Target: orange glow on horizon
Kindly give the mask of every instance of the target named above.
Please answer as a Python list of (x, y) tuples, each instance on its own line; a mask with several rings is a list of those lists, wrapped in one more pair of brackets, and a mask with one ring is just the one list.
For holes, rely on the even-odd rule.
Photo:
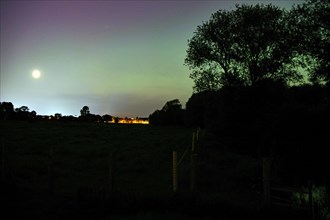
[(116, 121), (117, 119), (117, 123), (122, 124), (149, 124), (149, 119), (132, 118), (117, 118), (113, 117), (111, 122), (110, 120), (108, 123), (116, 123)]

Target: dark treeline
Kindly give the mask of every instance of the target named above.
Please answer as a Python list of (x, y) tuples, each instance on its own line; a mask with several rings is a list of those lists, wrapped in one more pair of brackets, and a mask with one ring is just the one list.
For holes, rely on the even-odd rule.
[(26, 106), (22, 106), (18, 108), (14, 108), (14, 105), (10, 102), (0, 102), (0, 119), (5, 120), (13, 119), (22, 120), (32, 120), (37, 119), (37, 115), (36, 111), (30, 111), (30, 109)]
[(157, 110), (150, 115), (150, 123), (156, 125), (181, 125), (204, 128), (218, 139), (217, 148), (231, 150), (256, 157), (270, 157), (272, 161), (272, 171), (288, 184), (303, 184), (309, 180), (330, 185), (330, 155), (329, 151), (330, 97), (330, 63), (329, 59), (330, 31), (329, 17), (330, 13), (329, 0), (307, 0), (303, 4), (294, 6), (288, 11), (272, 5), (237, 5), (235, 10), (228, 11), (220, 10), (211, 15), (210, 20), (197, 27), (193, 37), (189, 40), (185, 63), (192, 71), (190, 78), (194, 80), (194, 92), (186, 104), (186, 108), (182, 109), (180, 103), (176, 100), (168, 102), (162, 110)]
[[(48, 120), (55, 121), (70, 121), (93, 122), (108, 122), (112, 121), (113, 117), (107, 114), (103, 115), (103, 116), (91, 113), (88, 106), (84, 106), (80, 111), (80, 116), (76, 117), (71, 115), (64, 116), (60, 113), (56, 113), (53, 115), (38, 115), (36, 111), (32, 110), (32, 111), (26, 106), (22, 106), (18, 108), (14, 108), (13, 102), (0, 102), (0, 120), (23, 120), (32, 122), (35, 121), (50, 121)], [(114, 119), (118, 119), (116, 116)]]
[(199, 127), (205, 130), (215, 138), (212, 149), (202, 149), (205, 150), (227, 150), (257, 158), (270, 157), (272, 162), (272, 174), (275, 182), (290, 185), (300, 185), (312, 181), (316, 184), (325, 184), (330, 186), (330, 154), (329, 149), (330, 113), (330, 86), (312, 85), (305, 85), (288, 87), (280, 83), (270, 83), (266, 85), (255, 87), (223, 88), (218, 91), (205, 91), (193, 94), (186, 104), (186, 108), (182, 109), (177, 100), (167, 102), (163, 109), (155, 111), (150, 117), (150, 123), (154, 125), (180, 125), (192, 127)]
[(153, 125), (166, 125), (183, 126), (184, 122), (185, 114), (181, 104), (178, 99), (174, 99), (174, 100), (169, 101), (165, 104), (161, 110), (157, 110), (149, 116), (149, 123)]

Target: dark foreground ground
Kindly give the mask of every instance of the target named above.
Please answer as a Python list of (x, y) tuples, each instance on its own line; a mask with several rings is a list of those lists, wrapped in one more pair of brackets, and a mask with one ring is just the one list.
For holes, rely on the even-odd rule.
[[(155, 127), (142, 125), (96, 124), (78, 123), (1, 121), (1, 137), (2, 143), (1, 158), (1, 212), (10, 219), (32, 218), (37, 219), (229, 219), (310, 219), (309, 210), (302, 207), (265, 205), (263, 201), (262, 182), (261, 175), (262, 171), (260, 159), (232, 152), (218, 146), (213, 137), (205, 131), (203, 138), (198, 144), (198, 159), (196, 189), (194, 193), (190, 193), (190, 149), (193, 130), (188, 128), (166, 127)], [(177, 151), (180, 162), (178, 169), (179, 187), (177, 194), (172, 192), (172, 150)]]

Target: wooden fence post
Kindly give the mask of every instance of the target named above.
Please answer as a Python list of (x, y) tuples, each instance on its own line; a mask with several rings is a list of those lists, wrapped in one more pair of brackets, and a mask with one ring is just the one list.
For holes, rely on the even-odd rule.
[(190, 191), (193, 192), (196, 190), (196, 168), (197, 154), (195, 153), (194, 152), (191, 156), (191, 180)]
[(311, 220), (314, 220), (315, 219), (314, 210), (313, 198), (312, 191), (312, 185), (311, 181), (308, 181), (308, 194), (309, 204), (310, 210)]
[(264, 157), (263, 160), (263, 183), (264, 197), (266, 205), (269, 205), (270, 203), (270, 158), (266, 157)]
[(173, 151), (172, 158), (173, 164), (171, 165), (173, 165), (172, 169), (173, 177), (173, 189), (174, 193), (176, 193), (178, 189), (178, 180), (177, 165), (177, 152), (175, 151)]
[(54, 178), (53, 161), (53, 148), (54, 147), (50, 146), (49, 151), (49, 164), (48, 168), (49, 174), (49, 183), (50, 195), (53, 195), (54, 193)]
[(195, 132), (193, 132), (192, 138), (192, 142), (191, 159), (191, 170), (190, 191), (193, 192), (195, 190), (196, 186), (196, 164), (197, 160), (196, 147), (196, 138), (197, 136)]
[(1, 142), (2, 148), (1, 146), (2, 154), (1, 169), (1, 179), (3, 183), (5, 179), (5, 147), (3, 139), (2, 140), (2, 144)]
[(191, 147), (192, 150), (190, 151), (195, 152), (195, 146), (196, 136), (196, 132), (193, 132), (192, 137), (192, 149)]
[(112, 191), (114, 190), (114, 179), (115, 181), (114, 173), (115, 167), (114, 169), (115, 163), (115, 153), (113, 152), (111, 152), (109, 156), (109, 190)]

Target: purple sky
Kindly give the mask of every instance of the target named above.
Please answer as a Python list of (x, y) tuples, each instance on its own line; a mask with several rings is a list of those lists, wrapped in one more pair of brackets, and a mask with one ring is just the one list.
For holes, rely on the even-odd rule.
[[(188, 39), (192, 37), (197, 26), (210, 18), (211, 14), (220, 9), (230, 10), (235, 8), (235, 4), (246, 4), (269, 3), (289, 9), (293, 3), (299, 4), (303, 1), (191, 1), (187, 0), (177, 1), (46, 1), (17, 1), (1, 1), (1, 80), (0, 101), (11, 101), (16, 108), (25, 105), (39, 114), (48, 114), (61, 113), (65, 115), (79, 115), (80, 109), (85, 105), (89, 106), (91, 113), (128, 117), (146, 117), (154, 111), (161, 108), (167, 101), (178, 98), (184, 107), (191, 94), (193, 83), (189, 76), (189, 69), (183, 65), (186, 53)], [(38, 79), (32, 78), (31, 74), (34, 69), (39, 69), (42, 76)]]

